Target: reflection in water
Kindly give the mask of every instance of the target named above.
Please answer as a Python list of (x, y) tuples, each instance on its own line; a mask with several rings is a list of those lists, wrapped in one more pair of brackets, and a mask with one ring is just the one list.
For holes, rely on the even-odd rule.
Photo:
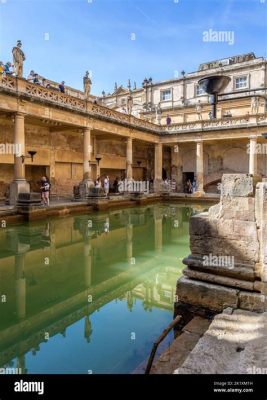
[(24, 373), (87, 373), (91, 370), (95, 373), (129, 373), (141, 363), (149, 353), (154, 340), (172, 319), (175, 285), (182, 268), (181, 259), (188, 254), (188, 219), (192, 213), (202, 211), (175, 205), (157, 205), (117, 211), (49, 220), (48, 222), (27, 224), (0, 231), (0, 298), (7, 298), (0, 303), (1, 316), (0, 323), (0, 367), (19, 368)]

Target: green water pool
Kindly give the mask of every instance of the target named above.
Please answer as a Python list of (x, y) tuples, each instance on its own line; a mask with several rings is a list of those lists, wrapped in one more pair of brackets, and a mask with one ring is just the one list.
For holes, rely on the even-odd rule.
[[(28, 373), (81, 373), (132, 373), (148, 356), (154, 341), (172, 320), (176, 282), (183, 268), (182, 260), (189, 252), (188, 222), (191, 215), (202, 210), (200, 206), (187, 207), (175, 204), (157, 204), (157, 205), (55, 219), (17, 226), (8, 226), (0, 231), (0, 370)], [(172, 333), (165, 339), (165, 346), (172, 341)]]

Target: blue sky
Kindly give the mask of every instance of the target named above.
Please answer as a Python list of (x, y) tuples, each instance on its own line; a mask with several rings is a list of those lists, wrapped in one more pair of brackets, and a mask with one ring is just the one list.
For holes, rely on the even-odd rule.
[[(143, 78), (152, 76), (154, 81), (170, 79), (183, 70), (187, 72), (195, 71), (200, 63), (220, 58), (254, 51), (256, 55), (266, 57), (267, 47), (267, 0), (0, 0), (0, 60), (7, 61), (12, 59), (11, 50), (17, 39), (21, 39), (27, 59), (25, 63), (25, 76), (32, 69), (48, 78), (58, 81), (65, 80), (66, 84), (78, 88), (82, 88), (82, 77), (87, 69), (91, 71), (93, 83), (92, 90), (93, 94), (100, 94), (104, 88), (106, 92), (113, 91), (115, 81), (126, 86), (129, 77), (140, 86)], [(217, 31), (227, 31), (234, 32), (234, 45), (224, 42), (203, 42), (203, 32), (210, 29)], [(45, 33), (49, 33), (49, 40), (45, 40)]]

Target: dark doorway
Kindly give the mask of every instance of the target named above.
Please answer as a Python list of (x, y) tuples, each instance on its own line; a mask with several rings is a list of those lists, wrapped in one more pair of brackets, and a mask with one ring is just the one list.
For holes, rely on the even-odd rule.
[(188, 189), (186, 183), (189, 179), (190, 180), (192, 184), (193, 182), (193, 181), (195, 177), (195, 176), (194, 172), (184, 172), (183, 175), (183, 183), (184, 193), (188, 193)]
[(162, 170), (162, 179), (165, 180), (167, 179), (167, 172), (164, 167)]

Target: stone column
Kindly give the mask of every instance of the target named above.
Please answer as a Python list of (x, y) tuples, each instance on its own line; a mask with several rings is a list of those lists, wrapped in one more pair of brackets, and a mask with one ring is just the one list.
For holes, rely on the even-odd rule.
[(197, 141), (196, 146), (196, 195), (203, 195), (204, 193), (204, 161), (203, 142), (201, 141)]
[(156, 192), (160, 191), (161, 187), (162, 179), (162, 155), (163, 157), (162, 150), (162, 143), (158, 143), (156, 144), (155, 145), (155, 149), (154, 168), (154, 191)]
[(91, 286), (92, 280), (92, 247), (91, 242), (89, 238), (86, 238), (84, 242), (84, 270), (85, 282), (86, 288), (89, 288)]
[(9, 198), (10, 205), (15, 205), (17, 201), (19, 193), (30, 193), (30, 187), (29, 183), (25, 180), (25, 165), (21, 156), (21, 155), (25, 155), (25, 134), (24, 117), (24, 113), (18, 113), (15, 115), (14, 138), (14, 147), (17, 151), (17, 154), (14, 154), (14, 180), (10, 186), (10, 200)]
[(133, 262), (133, 225), (130, 223), (128, 223), (126, 229), (127, 247), (127, 260), (129, 265), (131, 265)]
[(249, 150), (249, 174), (253, 175), (257, 175), (257, 138), (256, 136), (252, 136), (250, 137)]
[(132, 180), (133, 179), (132, 172), (133, 154), (132, 147), (132, 138), (127, 138), (127, 142), (126, 159), (126, 177), (128, 180)]
[(17, 315), (18, 319), (23, 319), (26, 315), (26, 280), (24, 276), (24, 272), (25, 254), (23, 253), (21, 254), (16, 254), (15, 259), (15, 266), (16, 288), (16, 307)]
[(176, 192), (183, 192), (183, 186), (182, 167), (182, 160), (180, 148), (178, 144), (172, 147), (171, 152), (171, 179), (176, 181)]
[(91, 139), (91, 130), (88, 128), (87, 127), (84, 131), (83, 144), (83, 179), (86, 180), (90, 180), (91, 176), (91, 172), (90, 161), (92, 152)]
[(91, 178), (91, 167), (90, 162), (92, 153), (91, 138), (91, 131), (89, 128), (85, 128), (83, 132), (83, 181), (80, 183), (79, 188), (80, 197), (85, 199), (89, 194), (90, 190), (91, 187), (94, 186), (94, 182)]

